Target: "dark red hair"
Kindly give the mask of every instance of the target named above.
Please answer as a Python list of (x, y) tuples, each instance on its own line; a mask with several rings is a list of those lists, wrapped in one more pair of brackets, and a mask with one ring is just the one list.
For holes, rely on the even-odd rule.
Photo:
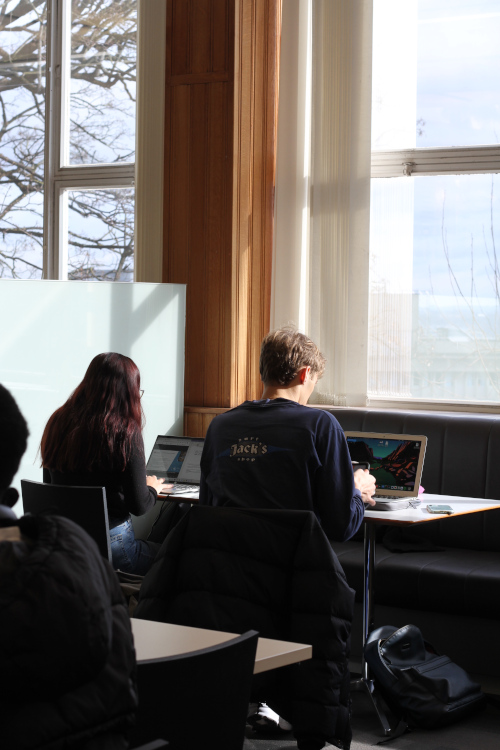
[(83, 379), (64, 405), (54, 412), (48, 421), (41, 440), (42, 466), (59, 471), (87, 471), (107, 469), (123, 470), (130, 457), (134, 439), (142, 430), (143, 416), (140, 398), (140, 371), (131, 359), (118, 353), (104, 353), (96, 356), (91, 362)]

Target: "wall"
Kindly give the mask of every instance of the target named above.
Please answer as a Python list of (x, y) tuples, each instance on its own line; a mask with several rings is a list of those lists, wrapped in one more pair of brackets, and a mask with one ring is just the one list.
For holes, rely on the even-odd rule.
[(187, 434), (202, 435), (217, 409), (230, 407), (261, 394), (258, 364), (260, 340), (269, 329), (277, 112), (277, 93), (281, 0), (199, 0), (195, 3), (173, 0), (167, 9), (163, 281), (187, 284), (185, 427)]

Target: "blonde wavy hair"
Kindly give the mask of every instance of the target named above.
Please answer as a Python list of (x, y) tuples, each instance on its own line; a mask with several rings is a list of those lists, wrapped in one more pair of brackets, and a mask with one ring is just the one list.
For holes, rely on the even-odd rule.
[(319, 379), (324, 374), (326, 360), (315, 343), (307, 336), (299, 332), (293, 326), (287, 326), (283, 328), (273, 331), (266, 335), (262, 342), (261, 347), (259, 367), (261, 378), (264, 384), (284, 386), (292, 381), (300, 369), (306, 366), (311, 367), (311, 372), (316, 373)]

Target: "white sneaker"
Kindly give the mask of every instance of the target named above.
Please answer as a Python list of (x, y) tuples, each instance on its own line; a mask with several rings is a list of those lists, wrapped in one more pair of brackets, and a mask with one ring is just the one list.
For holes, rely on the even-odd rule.
[(247, 722), (256, 732), (281, 731), (290, 731), (292, 726), (264, 703), (250, 703), (247, 714)]

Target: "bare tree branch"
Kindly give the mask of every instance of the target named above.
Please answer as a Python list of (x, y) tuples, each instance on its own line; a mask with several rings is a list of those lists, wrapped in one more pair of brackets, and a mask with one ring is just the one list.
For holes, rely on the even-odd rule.
[[(42, 273), (46, 46), (47, 0), (0, 0), (0, 232), (2, 239), (0, 250), (0, 275), (18, 278)], [(134, 152), (137, 0), (72, 0), (70, 127), (70, 156), (72, 164), (116, 163), (134, 160)], [(68, 234), (70, 277), (105, 279), (131, 278), (133, 271), (133, 197), (130, 191), (69, 191), (68, 198), (70, 222)]]

